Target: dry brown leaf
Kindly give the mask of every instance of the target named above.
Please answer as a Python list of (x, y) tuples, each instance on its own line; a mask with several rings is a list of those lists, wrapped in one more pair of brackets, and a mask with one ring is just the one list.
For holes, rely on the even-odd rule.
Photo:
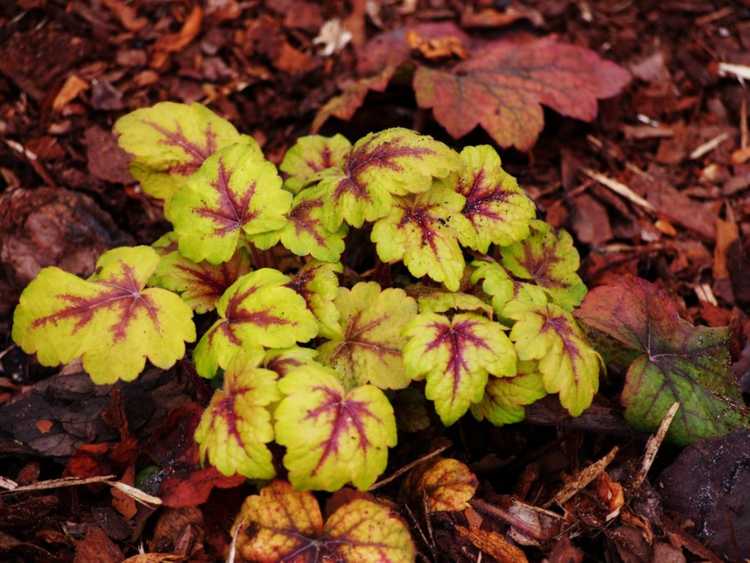
[(89, 88), (89, 83), (86, 81), (80, 78), (75, 74), (71, 74), (67, 78), (63, 85), (54, 99), (52, 103), (53, 110), (57, 112), (61, 111), (64, 107), (78, 96), (82, 92)]
[(176, 33), (164, 35), (157, 40), (154, 46), (157, 52), (161, 51), (167, 53), (174, 52), (178, 52), (185, 48), (197, 35), (200, 31), (203, 17), (203, 10), (199, 5), (195, 5), (183, 24), (182, 28)]
[(126, 4), (121, 0), (103, 0), (103, 4), (109, 8), (117, 17), (122, 25), (129, 31), (136, 32), (144, 28), (148, 23), (147, 19), (138, 17), (135, 8)]
[(461, 526), (456, 526), (456, 529), (460, 536), (468, 540), (482, 552), (494, 558), (501, 563), (525, 563), (528, 561), (523, 551), (519, 548), (507, 540), (499, 533), (492, 531), (487, 531), (479, 529), (471, 529)]

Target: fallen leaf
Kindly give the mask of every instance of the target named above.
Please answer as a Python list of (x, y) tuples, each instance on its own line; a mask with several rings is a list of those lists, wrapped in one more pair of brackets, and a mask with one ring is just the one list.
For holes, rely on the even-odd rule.
[(412, 485), (417, 493), (425, 498), (428, 512), (453, 511), (460, 511), (465, 509), (469, 506), (468, 502), (474, 495), (478, 486), (478, 480), (469, 467), (455, 459), (448, 458), (439, 460), (422, 472), (414, 473), (416, 483)]
[(490, 556), (501, 563), (525, 563), (528, 561), (523, 551), (497, 532), (493, 531), (488, 531), (476, 528), (470, 529), (459, 525), (454, 527), (460, 536), (467, 539), (477, 548), (482, 552)]
[(153, 537), (149, 543), (150, 550), (154, 552), (169, 552), (193, 558), (203, 551), (204, 529), (204, 522), (203, 515), (199, 509), (194, 507), (177, 508), (167, 509), (161, 513), (155, 527)]
[(419, 67), (415, 74), (413, 83), (419, 107), (432, 108), (436, 119), (456, 139), (469, 133), (476, 125), (481, 125), (499, 145), (527, 150), (534, 144), (544, 125), (542, 105), (548, 106), (564, 115), (591, 122), (597, 115), (597, 99), (611, 97), (619, 93), (631, 79), (629, 73), (614, 63), (602, 59), (594, 52), (584, 48), (558, 42), (550, 37), (523, 41), (497, 40), (475, 51), (470, 59), (448, 70)]
[(623, 346), (640, 353), (630, 365), (621, 399), (626, 408), (624, 417), (636, 428), (649, 431), (655, 430), (672, 404), (678, 401), (681, 406), (667, 436), (678, 444), (689, 444), (701, 438), (725, 435), (733, 429), (747, 425), (748, 417), (743, 406), (740, 390), (729, 369), (728, 330), (724, 328), (695, 327), (680, 317), (677, 305), (668, 294), (657, 286), (639, 278), (627, 277), (618, 282), (593, 289), (588, 295), (577, 314), (586, 325), (613, 338)]
[(103, 0), (103, 4), (107, 6), (116, 16), (125, 29), (132, 32), (136, 32), (141, 30), (148, 24), (148, 20), (137, 16), (137, 12), (135, 7), (128, 5), (121, 0)]
[(180, 30), (176, 33), (161, 35), (154, 45), (155, 51), (169, 53), (182, 51), (197, 35), (200, 31), (203, 18), (203, 11), (201, 7), (196, 4), (184, 22)]
[(97, 526), (92, 526), (87, 529), (84, 539), (76, 543), (74, 563), (121, 563), (124, 558), (121, 550), (108, 537), (102, 529)]
[(86, 129), (84, 136), (84, 142), (87, 148), (87, 156), (88, 170), (94, 177), (108, 182), (124, 184), (130, 184), (135, 181), (129, 171), (130, 156), (118, 146), (115, 136), (111, 133), (95, 125)]
[(89, 83), (80, 78), (75, 74), (71, 74), (66, 79), (53, 101), (52, 106), (53, 110), (57, 112), (61, 111), (65, 106), (76, 98), (82, 92), (89, 88)]

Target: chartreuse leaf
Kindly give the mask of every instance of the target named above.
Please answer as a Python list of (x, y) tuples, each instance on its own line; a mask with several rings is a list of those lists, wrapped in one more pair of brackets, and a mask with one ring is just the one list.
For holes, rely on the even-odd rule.
[(293, 290), (286, 286), (290, 281), (289, 277), (274, 269), (264, 268), (241, 276), (223, 295), (216, 306), (220, 317), (203, 336), (196, 347), (193, 355), (197, 372), (204, 377), (213, 377), (218, 367), (226, 369), (231, 358), (242, 349), (247, 350), (262, 348), (287, 348), (298, 342), (306, 342), (318, 334), (318, 324), (314, 316), (307, 308), (304, 299)]
[(462, 149), (461, 158), (465, 165), (460, 174), (452, 179), (455, 184), (455, 190), (466, 198), (460, 214), (452, 215), (451, 222), (457, 232), (462, 245), (483, 253), (487, 252), (490, 244), (505, 246), (526, 238), (529, 234), (529, 224), (535, 215), (534, 204), (519, 187), (514, 177), (503, 170), (500, 158), (497, 153), (490, 145), (475, 146)]
[(464, 463), (452, 458), (440, 459), (422, 471), (415, 471), (412, 486), (425, 500), (427, 511), (431, 513), (445, 511), (461, 511), (469, 506), (468, 502), (472, 499), (476, 492), (479, 483), (477, 477)]
[(230, 476), (238, 473), (252, 479), (271, 479), (275, 474), (271, 453), (266, 443), (273, 441), (274, 435), (271, 414), (267, 407), (281, 398), (277, 385), (277, 374), (273, 371), (259, 367), (264, 355), (261, 350), (248, 353), (241, 352), (233, 358), (224, 374), (223, 388), (215, 392), (195, 431), (195, 439), (200, 447), (200, 455), (202, 462), (207, 457), (212, 465), (223, 475)]
[(648, 431), (655, 430), (672, 404), (679, 401), (680, 407), (669, 429), (668, 438), (679, 444), (689, 444), (700, 439), (724, 435), (737, 428), (748, 426), (748, 413), (743, 404), (740, 388), (730, 370), (729, 333), (726, 328), (696, 327), (680, 317), (678, 305), (664, 290), (644, 280), (632, 277), (613, 284), (596, 288), (589, 294), (577, 314), (588, 327), (602, 332), (626, 348), (637, 353), (628, 370), (621, 400), (626, 408), (625, 417), (634, 427)]
[(298, 192), (303, 188), (319, 179), (322, 171), (336, 167), (341, 167), (351, 148), (351, 144), (341, 133), (331, 137), (316, 135), (305, 136), (298, 139), (294, 145), (287, 151), (279, 168), (285, 176), (284, 188), (294, 193)]
[(359, 282), (351, 289), (339, 288), (335, 303), (340, 316), (340, 327), (337, 333), (319, 347), (319, 358), (321, 362), (335, 369), (348, 387), (370, 383), (382, 389), (400, 389), (406, 387), (411, 379), (404, 369), (401, 350), (406, 340), (402, 333), (404, 328), (417, 314), (417, 303), (401, 289), (391, 288), (382, 290), (376, 282)]
[(406, 288), (406, 291), (417, 300), (420, 313), (441, 313), (452, 310), (459, 311), (479, 311), (491, 318), (493, 314), (493, 308), (478, 297), (470, 294), (459, 292), (450, 292), (439, 288), (426, 286), (419, 284), (415, 284)]
[(262, 366), (275, 372), (282, 377), (292, 370), (298, 367), (309, 364), (314, 363), (318, 352), (314, 349), (296, 346), (283, 349), (272, 349), (266, 351)]
[(311, 261), (301, 268), (297, 274), (292, 278), (288, 285), (304, 298), (308, 308), (315, 316), (319, 324), (319, 335), (326, 337), (333, 337), (339, 330), (339, 320), (340, 314), (335, 303), (339, 290), (339, 286), (337, 274), (342, 271), (342, 265), (338, 263), (330, 263)]
[(490, 258), (475, 260), (471, 265), (474, 270), (470, 278), (471, 283), (482, 282), (482, 291), (492, 297), (492, 307), (500, 318), (505, 317), (504, 312), (505, 307), (514, 302), (535, 305), (545, 305), (548, 300), (544, 289), (534, 284), (513, 279), (506, 269)]
[(342, 166), (322, 171), (319, 186), (324, 193), (324, 221), (329, 231), (337, 231), (342, 221), (358, 228), (366, 221), (374, 221), (388, 214), (391, 206), (393, 194), (399, 195), (428, 191), (434, 178), (442, 178), (462, 167), (457, 153), (445, 145), (429, 137), (404, 128), (391, 128), (368, 135), (356, 142), (345, 158)]
[(161, 287), (179, 293), (184, 301), (198, 313), (203, 313), (214, 309), (219, 298), (240, 276), (250, 271), (250, 256), (244, 248), (238, 248), (230, 260), (221, 264), (214, 265), (205, 261), (197, 263), (185, 258), (179, 253), (174, 233), (168, 233), (159, 239), (152, 245), (161, 255), (160, 261), (153, 275), (149, 281), (149, 285)]
[(515, 302), (504, 309), (505, 315), (516, 321), (511, 331), (510, 338), (514, 342), (519, 361), (538, 360), (538, 369), (542, 376), (545, 389), (550, 393), (558, 393), (560, 402), (573, 416), (578, 416), (589, 406), (598, 388), (598, 377), (601, 360), (598, 354), (591, 348), (571, 314), (555, 304), (537, 305)]
[(293, 253), (299, 256), (305, 256), (310, 255), (319, 260), (329, 262), (337, 262), (345, 247), (344, 239), (348, 231), (347, 225), (342, 224), (333, 233), (324, 226), (322, 219), (323, 211), (323, 192), (317, 188), (310, 188), (302, 191), (295, 196), (291, 209), (286, 216), (287, 220), (284, 226), (279, 230), (263, 235), (259, 235), (253, 240), (257, 247), (264, 249), (269, 248), (278, 242)]
[(563, 229), (556, 235), (550, 225), (541, 221), (533, 221), (532, 226), (532, 234), (523, 241), (501, 249), (503, 264), (513, 275), (523, 280), (531, 280), (545, 290), (556, 304), (569, 311), (580, 304), (586, 293), (586, 288), (577, 273), (580, 263), (579, 257), (571, 236)]
[(131, 381), (143, 370), (147, 359), (160, 368), (170, 368), (185, 352), (185, 342), (193, 342), (196, 336), (191, 309), (175, 293), (159, 288), (144, 288), (160, 261), (156, 251), (146, 246), (116, 248), (105, 253), (98, 260), (96, 273), (86, 281), (55, 267), (44, 268), (25, 289), (15, 310), (12, 337), (25, 352), (36, 355), (41, 365), (52, 366), (69, 362), (80, 357), (84, 368), (98, 384), (113, 383), (119, 379)]
[(409, 339), (403, 350), (407, 374), (413, 378), (426, 377), (425, 395), (428, 399), (434, 401), (436, 411), (446, 426), (453, 424), (467, 411), (471, 404), (481, 401), (489, 373), (498, 376), (509, 376), (514, 374), (516, 369), (516, 356), (512, 343), (505, 334), (503, 326), (484, 317), (470, 313), (457, 314), (451, 319), (443, 315), (432, 313), (425, 313), (417, 316), (405, 329), (405, 334)]
[(246, 236), (251, 242), (255, 238), (284, 227), (286, 223), (286, 213), (291, 209), (292, 195), (281, 188), (282, 182), (273, 164), (265, 160), (247, 145), (238, 144), (222, 149), (206, 160), (197, 172), (189, 177), (185, 186), (167, 204), (166, 215), (173, 224), (181, 254), (196, 262), (206, 260), (214, 264), (228, 261)]
[(402, 260), (413, 276), (420, 278), (425, 275), (436, 281), (441, 282), (451, 291), (458, 291), (465, 266), (463, 254), (458, 242), (457, 234), (449, 223), (450, 217), (460, 212), (465, 198), (441, 183), (436, 183), (431, 190), (425, 193), (395, 198), (389, 214), (376, 222), (372, 229), (371, 240), (375, 242), (378, 256), (384, 263), (392, 263)]
[(114, 127), (120, 147), (132, 156), (130, 171), (134, 178), (140, 182), (144, 191), (150, 195), (167, 201), (184, 186), (186, 177), (197, 171), (208, 157), (218, 150), (237, 143), (244, 144), (249, 152), (261, 157), (261, 152), (255, 140), (245, 135), (240, 135), (232, 124), (198, 103), (184, 104), (169, 102), (160, 102), (149, 108), (138, 109), (118, 119)]
[(523, 420), (525, 413), (524, 406), (529, 405), (542, 398), (547, 394), (542, 376), (537, 367), (537, 363), (532, 361), (521, 361), (518, 365), (517, 374), (511, 377), (490, 377), (488, 381), (482, 401), (471, 406), (472, 413), (477, 420), (487, 420), (497, 426), (519, 422)]
[(364, 490), (371, 486), (386, 467), (388, 447), (395, 446), (397, 440), (395, 419), (391, 405), (382, 391), (371, 385), (363, 385), (347, 391), (333, 370), (324, 366), (310, 364), (290, 371), (278, 384), (284, 397), (274, 412), (276, 441), (287, 448), (283, 463), (289, 472), (289, 479), (296, 488), (334, 491), (351, 482), (355, 487)]
[(344, 503), (330, 516), (325, 524), (317, 501), (311, 493), (297, 490), (284, 481), (273, 481), (256, 495), (246, 498), (232, 528), (237, 535), (237, 549), (243, 560), (264, 563), (313, 563), (321, 561), (334, 561), (344, 563), (413, 563), (417, 555), (407, 527), (394, 511), (374, 500), (359, 498)]

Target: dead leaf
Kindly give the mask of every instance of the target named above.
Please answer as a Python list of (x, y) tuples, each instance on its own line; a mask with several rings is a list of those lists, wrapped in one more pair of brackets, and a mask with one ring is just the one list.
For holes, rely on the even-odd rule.
[(585, 488), (601, 474), (614, 459), (619, 449), (618, 447), (614, 447), (608, 454), (580, 471), (575, 477), (565, 484), (559, 492), (554, 496), (554, 502), (562, 505)]
[(513, 146), (527, 151), (534, 143), (544, 124), (542, 105), (546, 105), (564, 115), (587, 121), (593, 120), (597, 113), (597, 99), (611, 97), (619, 93), (631, 79), (629, 73), (614, 63), (601, 59), (596, 53), (581, 47), (557, 42), (552, 37), (519, 41), (499, 40), (476, 50), (470, 59), (449, 70), (418, 67), (413, 82), (419, 107), (432, 108), (436, 119), (456, 139), (467, 134), (478, 125), (482, 126), (499, 145), (505, 147)]
[(156, 525), (153, 538), (149, 543), (150, 550), (157, 552), (167, 552), (185, 556), (194, 557), (203, 550), (204, 528), (203, 515), (199, 509), (193, 507), (191, 508), (167, 509), (161, 513)]
[(555, 544), (548, 557), (548, 563), (582, 563), (584, 559), (584, 553), (573, 545), (569, 537), (567, 535), (560, 538)]
[(278, 55), (272, 63), (278, 69), (293, 75), (304, 73), (314, 68), (315, 64), (311, 57), (307, 54), (294, 48), (289, 43), (284, 42), (280, 50)]
[(84, 136), (87, 152), (88, 171), (96, 178), (109, 182), (123, 184), (129, 184), (134, 182), (128, 168), (130, 157), (118, 145), (115, 136), (111, 133), (95, 125), (86, 129)]
[(508, 26), (520, 20), (526, 20), (537, 27), (541, 27), (545, 24), (543, 15), (538, 11), (515, 2), (501, 11), (491, 8), (486, 8), (476, 11), (471, 7), (465, 8), (461, 15), (461, 26), (465, 28), (496, 28)]
[(57, 112), (61, 111), (65, 106), (76, 98), (82, 92), (89, 88), (89, 83), (86, 81), (80, 78), (75, 74), (71, 74), (66, 79), (53, 101), (52, 106), (53, 110)]
[(133, 32), (137, 32), (144, 28), (148, 23), (148, 20), (137, 16), (137, 13), (135, 8), (126, 4), (121, 0), (103, 0), (103, 4), (109, 8), (116, 16), (125, 29)]
[[(200, 31), (203, 18), (203, 11), (201, 7), (196, 4), (184, 22), (180, 30), (176, 33), (163, 35), (154, 43), (154, 48), (157, 53), (169, 53), (182, 51), (197, 35)], [(151, 65), (157, 67), (162, 65)]]
[(469, 467), (455, 459), (445, 458), (429, 464), (421, 471), (417, 471), (410, 476), (409, 485), (413, 488), (413, 492), (425, 499), (426, 507), (429, 512), (452, 511), (461, 511), (468, 507), (468, 501), (475, 495), (478, 485), (478, 480)]
[(494, 558), (501, 563), (525, 563), (528, 561), (523, 551), (505, 538), (497, 532), (493, 531), (487, 531), (477, 528), (471, 529), (458, 525), (455, 528), (459, 535), (464, 538), (469, 540), (475, 547), (484, 553)]
[(574, 199), (572, 228), (578, 238), (581, 242), (597, 246), (601, 245), (614, 237), (611, 228), (608, 214), (606, 208), (594, 198), (586, 194), (582, 194)]
[(176, 554), (166, 553), (146, 553), (133, 556), (126, 559), (121, 563), (155, 563), (178, 562), (185, 561), (185, 557)]
[(124, 560), (124, 555), (117, 545), (112, 542), (102, 529), (97, 526), (91, 526), (87, 529), (85, 538), (83, 540), (76, 542), (76, 547), (74, 563), (120, 563)]
[[(119, 489), (113, 488), (112, 491), (112, 505), (125, 519), (129, 520), (133, 518), (137, 512), (137, 507), (135, 499)], [(129, 465), (120, 481), (128, 485), (134, 485), (135, 477), (134, 465)]]
[(468, 55), (466, 50), (461, 42), (457, 37), (451, 36), (432, 39), (426, 39), (420, 36), (417, 31), (411, 30), (406, 33), (406, 39), (411, 49), (418, 50), (424, 58), (431, 60), (440, 59), (453, 57), (457, 57), (464, 60)]

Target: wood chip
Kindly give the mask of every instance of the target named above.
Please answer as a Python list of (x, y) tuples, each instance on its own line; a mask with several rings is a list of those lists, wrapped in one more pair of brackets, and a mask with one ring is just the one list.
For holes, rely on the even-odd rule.
[(614, 447), (606, 456), (588, 466), (578, 473), (575, 478), (565, 485), (555, 496), (552, 500), (558, 504), (562, 505), (584, 489), (598, 477), (614, 459), (620, 448)]

